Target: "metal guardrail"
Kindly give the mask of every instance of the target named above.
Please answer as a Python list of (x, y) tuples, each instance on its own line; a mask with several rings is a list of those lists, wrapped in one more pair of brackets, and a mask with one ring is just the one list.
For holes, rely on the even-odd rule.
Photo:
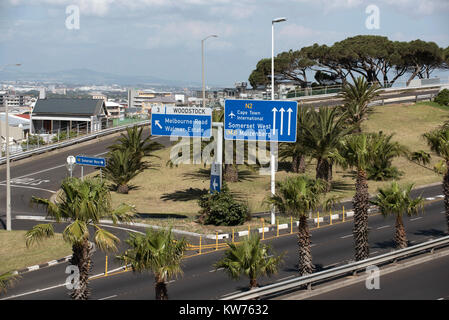
[[(130, 127), (146, 125), (151, 123), (151, 120), (145, 120), (143, 121), (137, 122), (125, 125), (110, 128), (95, 132), (75, 138), (67, 140), (61, 142), (43, 146), (38, 148), (23, 152), (12, 154), (10, 156), (10, 160), (18, 160), (26, 158), (36, 154), (40, 154), (46, 152), (56, 149), (66, 147), (75, 144), (93, 139), (99, 137), (125, 130)], [(6, 163), (6, 157), (0, 157), (0, 165)]]
[(431, 249), (433, 251), (437, 246), (449, 245), (449, 236), (440, 238), (423, 243), (410, 247), (398, 250), (375, 257), (352, 263), (342, 266), (304, 276), (295, 278), (236, 294), (222, 298), (222, 300), (245, 300), (256, 299), (270, 295), (277, 294), (304, 286), (310, 287), (314, 283), (340, 277), (349, 274), (354, 274), (358, 271), (373, 265), (378, 265), (390, 262), (407, 256)]
[[(378, 101), (384, 100), (391, 99), (387, 96), (382, 98), (382, 95), (391, 95), (395, 93), (411, 92), (410, 96), (415, 97), (416, 95), (420, 96), (421, 95), (426, 95), (426, 93), (420, 93), (416, 94), (417, 91), (421, 91), (439, 88), (443, 86), (447, 86), (447, 83), (441, 83), (439, 84), (424, 85), (417, 87), (405, 87), (383, 88), (380, 89), (380, 97), (375, 100)], [(340, 93), (329, 93), (331, 94), (326, 94), (309, 96), (305, 96), (293, 98), (287, 98), (287, 100), (292, 100), (305, 103), (309, 103), (315, 101), (320, 101), (334, 99), (340, 99)]]

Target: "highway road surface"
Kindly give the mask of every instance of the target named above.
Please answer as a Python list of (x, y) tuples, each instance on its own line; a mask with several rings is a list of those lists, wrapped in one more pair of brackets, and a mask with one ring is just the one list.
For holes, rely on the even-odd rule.
[(368, 290), (365, 285), (365, 281), (309, 298), (312, 300), (416, 300), (449, 300), (449, 256), (445, 256), (394, 272), (383, 275), (380, 272), (379, 285), (379, 289), (374, 289)]
[[(89, 144), (59, 151), (48, 156), (17, 163), (11, 169), (13, 190), (12, 195), (13, 217), (17, 215), (33, 215), (42, 216), (46, 214), (39, 208), (30, 208), (29, 203), (31, 196), (48, 197), (58, 189), (62, 179), (67, 176), (65, 161), (68, 155), (82, 154), (92, 156), (100, 156), (106, 154), (107, 148), (117, 137), (108, 137)], [(184, 276), (171, 281), (168, 286), (169, 299), (216, 299), (245, 289), (248, 285), (247, 278), (232, 282), (223, 270), (215, 271), (212, 265), (223, 256), (223, 250), (186, 258), (183, 262)], [(328, 269), (351, 261), (354, 255), (352, 232), (352, 220), (342, 223), (338, 223), (312, 230), (312, 252), (316, 270)], [(69, 299), (68, 291), (63, 285), (67, 276), (65, 269), (68, 263), (64, 263), (24, 274), (15, 287), (9, 290), (6, 298), (21, 299)], [(116, 275), (91, 280), (92, 299), (154, 299), (153, 275), (147, 274), (134, 274), (130, 272), (123, 272)], [(435, 200), (426, 206), (424, 215), (405, 219), (405, 226), (410, 244), (414, 244), (446, 235), (447, 227), (443, 211), (444, 207), (442, 200), (435, 196), (441, 196), (441, 185), (434, 186), (414, 191), (414, 195), (421, 194), (425, 197), (431, 197)], [(285, 234), (281, 233), (281, 237), (264, 241), (271, 244), (276, 253), (286, 252), (285, 260), (278, 274), (271, 278), (262, 278), (259, 284), (264, 285), (297, 276), (297, 238), (295, 234)], [(371, 257), (393, 250), (394, 219), (375, 214), (369, 217)], [(124, 250), (123, 242), (131, 231), (144, 232), (142, 227), (107, 227), (122, 240), (119, 252)], [(104, 273), (105, 253), (95, 252), (93, 259), (92, 275)], [(13, 220), (13, 229), (27, 230), (37, 222), (24, 220)], [(4, 182), (0, 182), (0, 215), (4, 217), (5, 191)], [(119, 268), (121, 264), (109, 256), (108, 270)], [(155, 138), (159, 142), (169, 145), (168, 138)], [(0, 177), (5, 177), (5, 171), (3, 166), (0, 170)], [(81, 175), (78, 167), (73, 174)], [(86, 166), (85, 173), (93, 171)]]

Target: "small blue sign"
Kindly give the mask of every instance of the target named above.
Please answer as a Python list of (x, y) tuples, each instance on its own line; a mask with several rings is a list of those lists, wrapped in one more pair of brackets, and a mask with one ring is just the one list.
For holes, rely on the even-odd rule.
[(210, 192), (212, 193), (216, 192), (220, 192), (221, 190), (221, 185), (220, 176), (218, 175), (211, 175), (210, 184)]
[(247, 100), (225, 100), (224, 137), (227, 140), (253, 140), (279, 142), (296, 142), (297, 116), (297, 102), (293, 101), (289, 101)]
[(106, 166), (106, 162), (105, 158), (97, 158), (81, 156), (76, 156), (76, 164), (90, 166), (100, 167), (104, 167)]
[(212, 134), (212, 109), (208, 108), (188, 107), (178, 107), (165, 106), (161, 107), (154, 107), (151, 112), (151, 134), (157, 136), (167, 136), (190, 137), (199, 137), (210, 138)]
[(221, 191), (221, 184), (222, 168), (221, 164), (215, 162), (211, 164), (211, 169), (210, 188), (210, 193), (219, 192)]

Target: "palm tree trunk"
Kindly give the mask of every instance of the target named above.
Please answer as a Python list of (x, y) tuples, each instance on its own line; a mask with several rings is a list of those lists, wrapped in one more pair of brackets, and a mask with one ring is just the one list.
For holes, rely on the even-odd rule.
[(394, 240), (396, 244), (397, 249), (402, 249), (407, 247), (407, 241), (406, 234), (402, 218), (402, 216), (398, 214), (396, 218), (396, 228)]
[(305, 160), (305, 156), (303, 155), (294, 155), (292, 161), (291, 165), (292, 167), (292, 171), (295, 173), (305, 173), (305, 167), (306, 169)]
[(123, 194), (128, 194), (129, 192), (129, 186), (126, 184), (122, 184), (118, 186), (117, 192)]
[(310, 246), (310, 235), (307, 222), (307, 218), (305, 215), (301, 215), (299, 220), (298, 233), (298, 248), (299, 254), (298, 269), (300, 276), (311, 274), (313, 271), (314, 267), (312, 263), (311, 249)]
[(231, 164), (225, 164), (224, 168), (224, 172), (223, 177), (224, 175), (224, 181), (229, 182), (237, 182), (238, 180), (238, 172), (237, 165)]
[(443, 179), (443, 190), (444, 198), (445, 212), (448, 231), (449, 233), (449, 160), (447, 160), (446, 163), (446, 172)]
[(85, 239), (80, 242), (73, 245), (72, 247), (73, 255), (70, 261), (71, 264), (77, 266), (79, 271), (79, 279), (78, 286), (75, 287), (71, 293), (72, 299), (79, 300), (87, 300), (90, 294), (90, 290), (88, 284), (89, 273), (91, 269), (92, 265), (92, 246), (86, 237)]
[(257, 280), (258, 279), (250, 279), (250, 290), (254, 289), (258, 287)]
[(366, 171), (362, 170), (358, 170), (357, 174), (356, 187), (356, 193), (353, 199), (354, 215), (354, 225), (353, 232), (355, 244), (355, 257), (356, 261), (367, 259), (369, 255), (368, 228), (368, 220), (369, 198), (367, 179)]
[(317, 163), (316, 172), (316, 179), (321, 179), (325, 181), (326, 183), (326, 192), (328, 192), (331, 190), (332, 172), (332, 166), (329, 162), (329, 161), (325, 159), (319, 158)]
[(161, 279), (160, 277), (156, 276), (155, 279), (155, 299), (158, 300), (168, 300), (167, 288), (166, 286), (165, 279)]

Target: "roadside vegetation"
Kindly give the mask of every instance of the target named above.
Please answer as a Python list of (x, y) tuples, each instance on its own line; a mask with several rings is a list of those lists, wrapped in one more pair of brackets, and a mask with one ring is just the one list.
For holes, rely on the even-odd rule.
[(32, 249), (28, 249), (25, 243), (25, 237), (26, 231), (10, 231), (0, 230), (0, 243), (2, 244), (0, 247), (0, 274), (6, 273), (12, 271), (20, 270), (27, 267), (47, 262), (56, 259), (67, 256), (71, 254), (71, 247), (63, 241), (62, 234), (56, 233), (53, 239), (43, 241), (37, 246)]
[[(114, 224), (118, 222), (132, 222), (134, 215), (133, 207), (125, 204), (113, 208), (111, 201), (109, 190), (104, 183), (97, 179), (90, 179), (66, 178), (61, 185), (62, 192), (54, 203), (47, 199), (32, 197), (32, 203), (43, 206), (46, 210), (49, 218), (54, 219), (56, 223), (67, 222), (69, 223), (63, 232), (62, 238), (72, 249), (72, 257), (69, 263), (79, 269), (79, 283), (73, 287), (71, 294), (72, 299), (79, 300), (87, 300), (90, 294), (90, 290), (88, 285), (92, 262), (94, 243), (98, 249), (105, 252), (117, 252), (117, 246), (120, 240), (113, 234), (100, 226), (100, 219), (111, 219)], [(30, 247), (44, 240), (55, 236), (53, 223), (37, 224), (25, 234), (26, 246)], [(92, 226), (95, 231), (92, 235)]]

